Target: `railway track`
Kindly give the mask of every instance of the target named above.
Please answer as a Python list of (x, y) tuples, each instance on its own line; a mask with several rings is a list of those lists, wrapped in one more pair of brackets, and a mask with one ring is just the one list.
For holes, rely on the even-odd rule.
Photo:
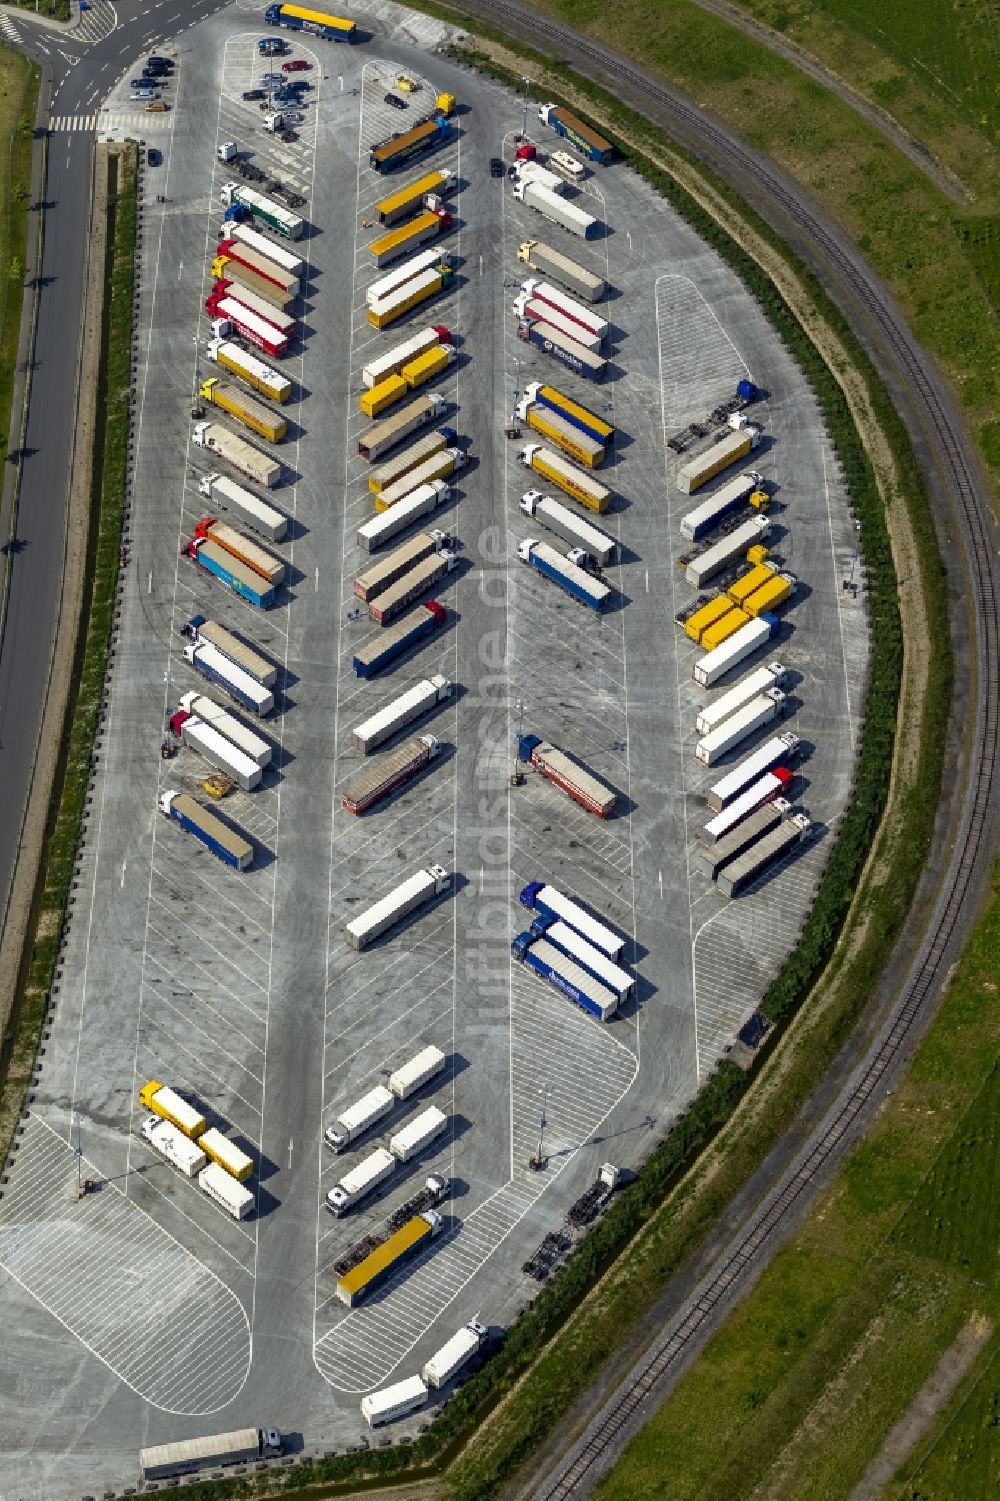
[(700, 111), (621, 58), (567, 28), (501, 0), (466, 0), (467, 7), (528, 36), (555, 44), (559, 56), (588, 65), (653, 105), (690, 139), (726, 160), (731, 174), (763, 191), (820, 256), (866, 317), (887, 362), (907, 390), (911, 408), (945, 486), (961, 538), (977, 672), (968, 725), (968, 774), (954, 838), (932, 917), (881, 1030), (816, 1129), (661, 1334), (604, 1405), (566, 1459), (535, 1491), (536, 1501), (565, 1501), (584, 1492), (606, 1467), (618, 1441), (644, 1418), (647, 1401), (664, 1394), (667, 1384), (757, 1274), (819, 1182), (824, 1179), (881, 1094), (938, 992), (990, 855), (990, 806), (996, 795), (1000, 702), (1000, 630), (996, 536), (988, 500), (965, 450), (966, 439), (901, 316), (864, 264), (833, 236), (811, 210), (808, 201)]

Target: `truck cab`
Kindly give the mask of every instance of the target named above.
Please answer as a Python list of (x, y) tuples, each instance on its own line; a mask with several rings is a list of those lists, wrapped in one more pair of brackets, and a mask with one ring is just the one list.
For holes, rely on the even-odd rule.
[(281, 1430), (275, 1427), (260, 1427), (259, 1432), (261, 1457), (276, 1457), (282, 1453), (282, 1435)]

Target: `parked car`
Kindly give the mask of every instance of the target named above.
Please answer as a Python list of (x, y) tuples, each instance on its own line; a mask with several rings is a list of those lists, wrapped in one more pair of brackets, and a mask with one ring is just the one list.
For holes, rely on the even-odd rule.
[(146, 153), (147, 164), (152, 167), (160, 165), (162, 158), (161, 152), (157, 148), (149, 147)]
[(502, 178), (505, 173), (505, 164), (501, 158), (493, 157), (490, 161), (490, 172), (492, 177), (497, 178)]
[(130, 89), (134, 90), (143, 89), (154, 89), (160, 86), (159, 80), (146, 75), (130, 80)]
[(298, 92), (311, 91), (314, 87), (309, 81), (302, 79), (294, 79), (292, 80), (285, 80), (284, 87), (290, 90)]
[(154, 90), (150, 88), (133, 88), (130, 92), (130, 102), (134, 102), (155, 101), (159, 99), (159, 94)]
[(251, 102), (266, 99), (266, 90), (255, 88), (243, 92), (241, 97), (243, 101)]
[(387, 92), (384, 97), (384, 102), (394, 108), (398, 109), (407, 109), (407, 102), (391, 92)]
[(415, 80), (405, 73), (400, 73), (395, 80), (395, 87), (405, 93), (411, 93), (416, 91), (418, 86)]
[(264, 85), (279, 86), (283, 84), (284, 80), (281, 73), (266, 73), (262, 76), (261, 81)]
[(174, 68), (174, 60), (165, 56), (152, 54), (147, 60), (147, 65), (153, 65), (170, 68)]
[(288, 73), (304, 71), (310, 69), (311, 65), (309, 62), (303, 59), (292, 59), (282, 64), (282, 71)]
[(169, 108), (168, 104), (160, 98), (152, 103), (147, 103), (144, 107), (145, 112), (154, 113), (166, 112)]

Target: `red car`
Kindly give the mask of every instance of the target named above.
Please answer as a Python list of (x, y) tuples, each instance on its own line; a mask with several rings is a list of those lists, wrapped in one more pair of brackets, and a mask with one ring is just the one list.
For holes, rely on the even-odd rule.
[(281, 64), (282, 71), (288, 73), (308, 70), (311, 66), (309, 62), (303, 59), (295, 59)]

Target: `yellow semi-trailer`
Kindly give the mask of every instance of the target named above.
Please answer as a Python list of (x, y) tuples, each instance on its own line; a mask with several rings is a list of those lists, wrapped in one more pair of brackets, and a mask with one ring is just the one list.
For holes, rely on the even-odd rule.
[(762, 432), (758, 425), (747, 423), (738, 412), (735, 417), (741, 420), (741, 425), (728, 433), (706, 451), (690, 460), (679, 469), (676, 480), (677, 488), (684, 494), (693, 493), (704, 484), (745, 456), (758, 446)]
[(587, 435), (605, 447), (614, 436), (615, 430), (612, 424), (549, 384), (533, 381), (525, 387), (525, 399), (549, 408), (580, 429)]
[(223, 409), (254, 433), (272, 442), (277, 442), (284, 438), (287, 432), (287, 420), (233, 383), (223, 381), (215, 376), (203, 381), (199, 389), (199, 398)]
[(421, 354), (402, 367), (400, 374), (412, 391), (441, 374), (456, 360), (456, 350), (452, 344), (443, 345), (439, 344)]
[(701, 645), (707, 652), (721, 644), (749, 622), (750, 616), (745, 610), (730, 605), (729, 609), (705, 629), (700, 639)]
[(217, 1128), (211, 1127), (198, 1137), (198, 1146), (216, 1163), (239, 1182), (244, 1182), (253, 1172), (253, 1159), (233, 1142), (227, 1138)]
[(380, 268), (445, 233), (452, 226), (452, 217), (449, 211), (443, 208), (425, 210), (408, 222), (388, 231), (370, 244), (368, 248), (376, 267)]
[(747, 598), (771, 579), (777, 571), (776, 565), (770, 563), (762, 562), (753, 565), (733, 581), (726, 591), (728, 597), (734, 604), (743, 607)]
[(449, 287), (453, 280), (453, 271), (442, 262), (430, 269), (423, 271), (382, 298), (369, 303), (367, 313), (369, 324), (378, 329), (385, 328), (414, 308)]
[(350, 1307), (354, 1306), (397, 1273), (402, 1266), (425, 1249), (439, 1233), (442, 1225), (441, 1216), (432, 1209), (409, 1221), (342, 1277), (338, 1279), (335, 1292), (338, 1299)]
[(749, 596), (744, 603), (744, 608), (748, 615), (756, 618), (766, 612), (770, 612), (786, 602), (797, 589), (797, 581), (795, 576), (789, 573), (780, 573)]
[(362, 392), (359, 398), (359, 406), (362, 413), (370, 419), (374, 418), (408, 393), (410, 388), (400, 375), (392, 374), (370, 389)]
[(283, 404), (289, 399), (292, 393), (292, 382), (285, 376), (234, 342), (216, 338), (210, 342), (206, 351), (209, 358), (246, 383), (262, 395)]
[(547, 479), (591, 510), (600, 513), (606, 510), (611, 501), (611, 491), (601, 484), (592, 476), (579, 471), (559, 454), (538, 444), (528, 444), (518, 455), (519, 461), (527, 468)]
[(205, 1117), (173, 1090), (156, 1079), (151, 1079), (141, 1086), (138, 1092), (139, 1103), (146, 1109), (172, 1123), (190, 1139), (198, 1139), (206, 1129)]
[(375, 216), (380, 224), (388, 226), (398, 223), (422, 208), (427, 195), (445, 195), (455, 184), (455, 173), (449, 170), (442, 170), (426, 174), (380, 201), (375, 205)]
[(705, 631), (712, 625), (727, 614), (733, 607), (732, 601), (723, 593), (704, 604), (681, 621), (686, 635), (695, 642), (700, 642)]
[(392, 374), (399, 374), (404, 366), (439, 343), (448, 344), (452, 341), (450, 333), (442, 324), (423, 328), (389, 350), (371, 360), (362, 370), (362, 384), (370, 389)]

